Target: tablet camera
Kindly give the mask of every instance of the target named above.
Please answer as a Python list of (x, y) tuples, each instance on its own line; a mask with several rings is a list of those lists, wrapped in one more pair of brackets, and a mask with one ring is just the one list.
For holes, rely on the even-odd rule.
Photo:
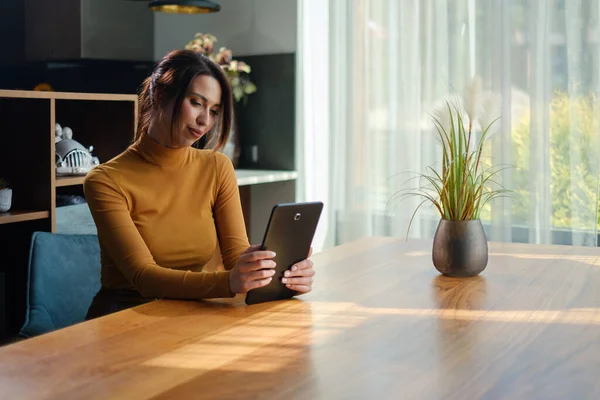
[(296, 213), (294, 217), (295, 222), (296, 221), (300, 219), (301, 217), (301, 213)]

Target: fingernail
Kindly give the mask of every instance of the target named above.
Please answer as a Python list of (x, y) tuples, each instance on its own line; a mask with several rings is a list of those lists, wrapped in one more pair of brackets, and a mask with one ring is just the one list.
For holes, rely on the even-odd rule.
[(271, 282), (272, 281), (272, 277), (269, 277), (268, 280), (268, 282)]
[(286, 287), (290, 288), (293, 286), (291, 284), (287, 284)]
[(296, 271), (297, 269), (297, 265), (296, 267), (295, 265), (291, 267), (291, 269), (292, 271)]
[(275, 270), (271, 270), (270, 272), (271, 276), (275, 274)]
[(282, 283), (287, 283), (287, 279), (286, 278), (282, 278)]
[(269, 251), (269, 256), (272, 258), (276, 256), (276, 253), (271, 251), (270, 253)]
[(284, 274), (285, 277), (289, 277), (290, 276), (290, 272), (289, 271), (285, 271)]

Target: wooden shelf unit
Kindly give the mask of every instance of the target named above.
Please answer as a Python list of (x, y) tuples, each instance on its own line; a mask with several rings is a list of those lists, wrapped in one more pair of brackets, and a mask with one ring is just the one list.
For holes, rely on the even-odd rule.
[(13, 190), (12, 209), (5, 213), (0, 213), (0, 251), (3, 255), (0, 271), (3, 275), (5, 288), (0, 288), (0, 299), (6, 311), (6, 332), (0, 332), (0, 336), (13, 335), (20, 329), (24, 317), (28, 252), (31, 236), (34, 231), (56, 232), (56, 195), (80, 189), (84, 176), (57, 177), (55, 173), (55, 122), (73, 129), (73, 138), (86, 147), (94, 146), (93, 154), (98, 157), (101, 163), (109, 160), (125, 150), (132, 141), (137, 124), (137, 95), (24, 91), (14, 90), (0, 90), (0, 134), (3, 140), (0, 149), (0, 176), (9, 182)]

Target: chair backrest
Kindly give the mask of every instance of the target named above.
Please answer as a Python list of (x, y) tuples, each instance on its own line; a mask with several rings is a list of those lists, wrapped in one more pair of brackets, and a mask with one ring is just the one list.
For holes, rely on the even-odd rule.
[(97, 235), (84, 235), (56, 234), (45, 232), (35, 232), (32, 237), (29, 258), (27, 290), (27, 305), (25, 322), (19, 333), (21, 337), (30, 337), (48, 332), (84, 321), (89, 306), (94, 296), (100, 288), (100, 253)]

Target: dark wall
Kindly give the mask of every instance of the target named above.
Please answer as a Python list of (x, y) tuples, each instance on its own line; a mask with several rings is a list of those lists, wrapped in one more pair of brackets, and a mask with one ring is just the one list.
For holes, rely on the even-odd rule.
[(44, 82), (50, 84), (54, 91), (100, 93), (114, 93), (135, 94), (142, 81), (149, 75), (154, 63), (150, 61), (133, 62), (129, 61), (94, 60), (80, 59), (69, 61), (30, 63), (17, 66), (10, 66), (0, 67), (0, 89), (14, 89), (31, 90), (38, 84)]
[(154, 59), (154, 14), (148, 7), (148, 1), (106, 0), (0, 0), (0, 65), (11, 65), (20, 64), (25, 61), (41, 61), (75, 59), (112, 59), (133, 61)]
[(5, 65), (21, 63), (25, 58), (25, 44), (24, 46), (25, 34), (24, 7), (23, 0), (0, 0), (0, 66)]
[[(246, 104), (236, 104), (237, 130), (240, 146), (239, 168), (295, 170), (295, 53), (278, 54), (246, 56), (235, 58), (249, 64), (252, 69), (251, 78), (258, 88), (257, 92), (249, 96)], [(0, 89), (17, 89), (32, 90), (38, 83), (47, 82), (56, 91), (100, 93), (116, 93), (135, 94), (143, 81), (151, 72), (154, 62), (148, 61), (133, 62), (129, 61), (89, 60), (83, 59), (57, 62), (31, 63), (18, 66), (10, 66), (0, 67)], [(258, 156), (255, 162), (252, 156), (252, 147), (257, 147), (254, 153)]]
[[(259, 90), (248, 97), (247, 105), (237, 104), (236, 110), (238, 119), (238, 128), (241, 151), (239, 168), (295, 170), (295, 53), (278, 54), (235, 57), (249, 64), (252, 68), (251, 79)], [(257, 153), (258, 157), (255, 163), (252, 158), (252, 146), (257, 146)]]

